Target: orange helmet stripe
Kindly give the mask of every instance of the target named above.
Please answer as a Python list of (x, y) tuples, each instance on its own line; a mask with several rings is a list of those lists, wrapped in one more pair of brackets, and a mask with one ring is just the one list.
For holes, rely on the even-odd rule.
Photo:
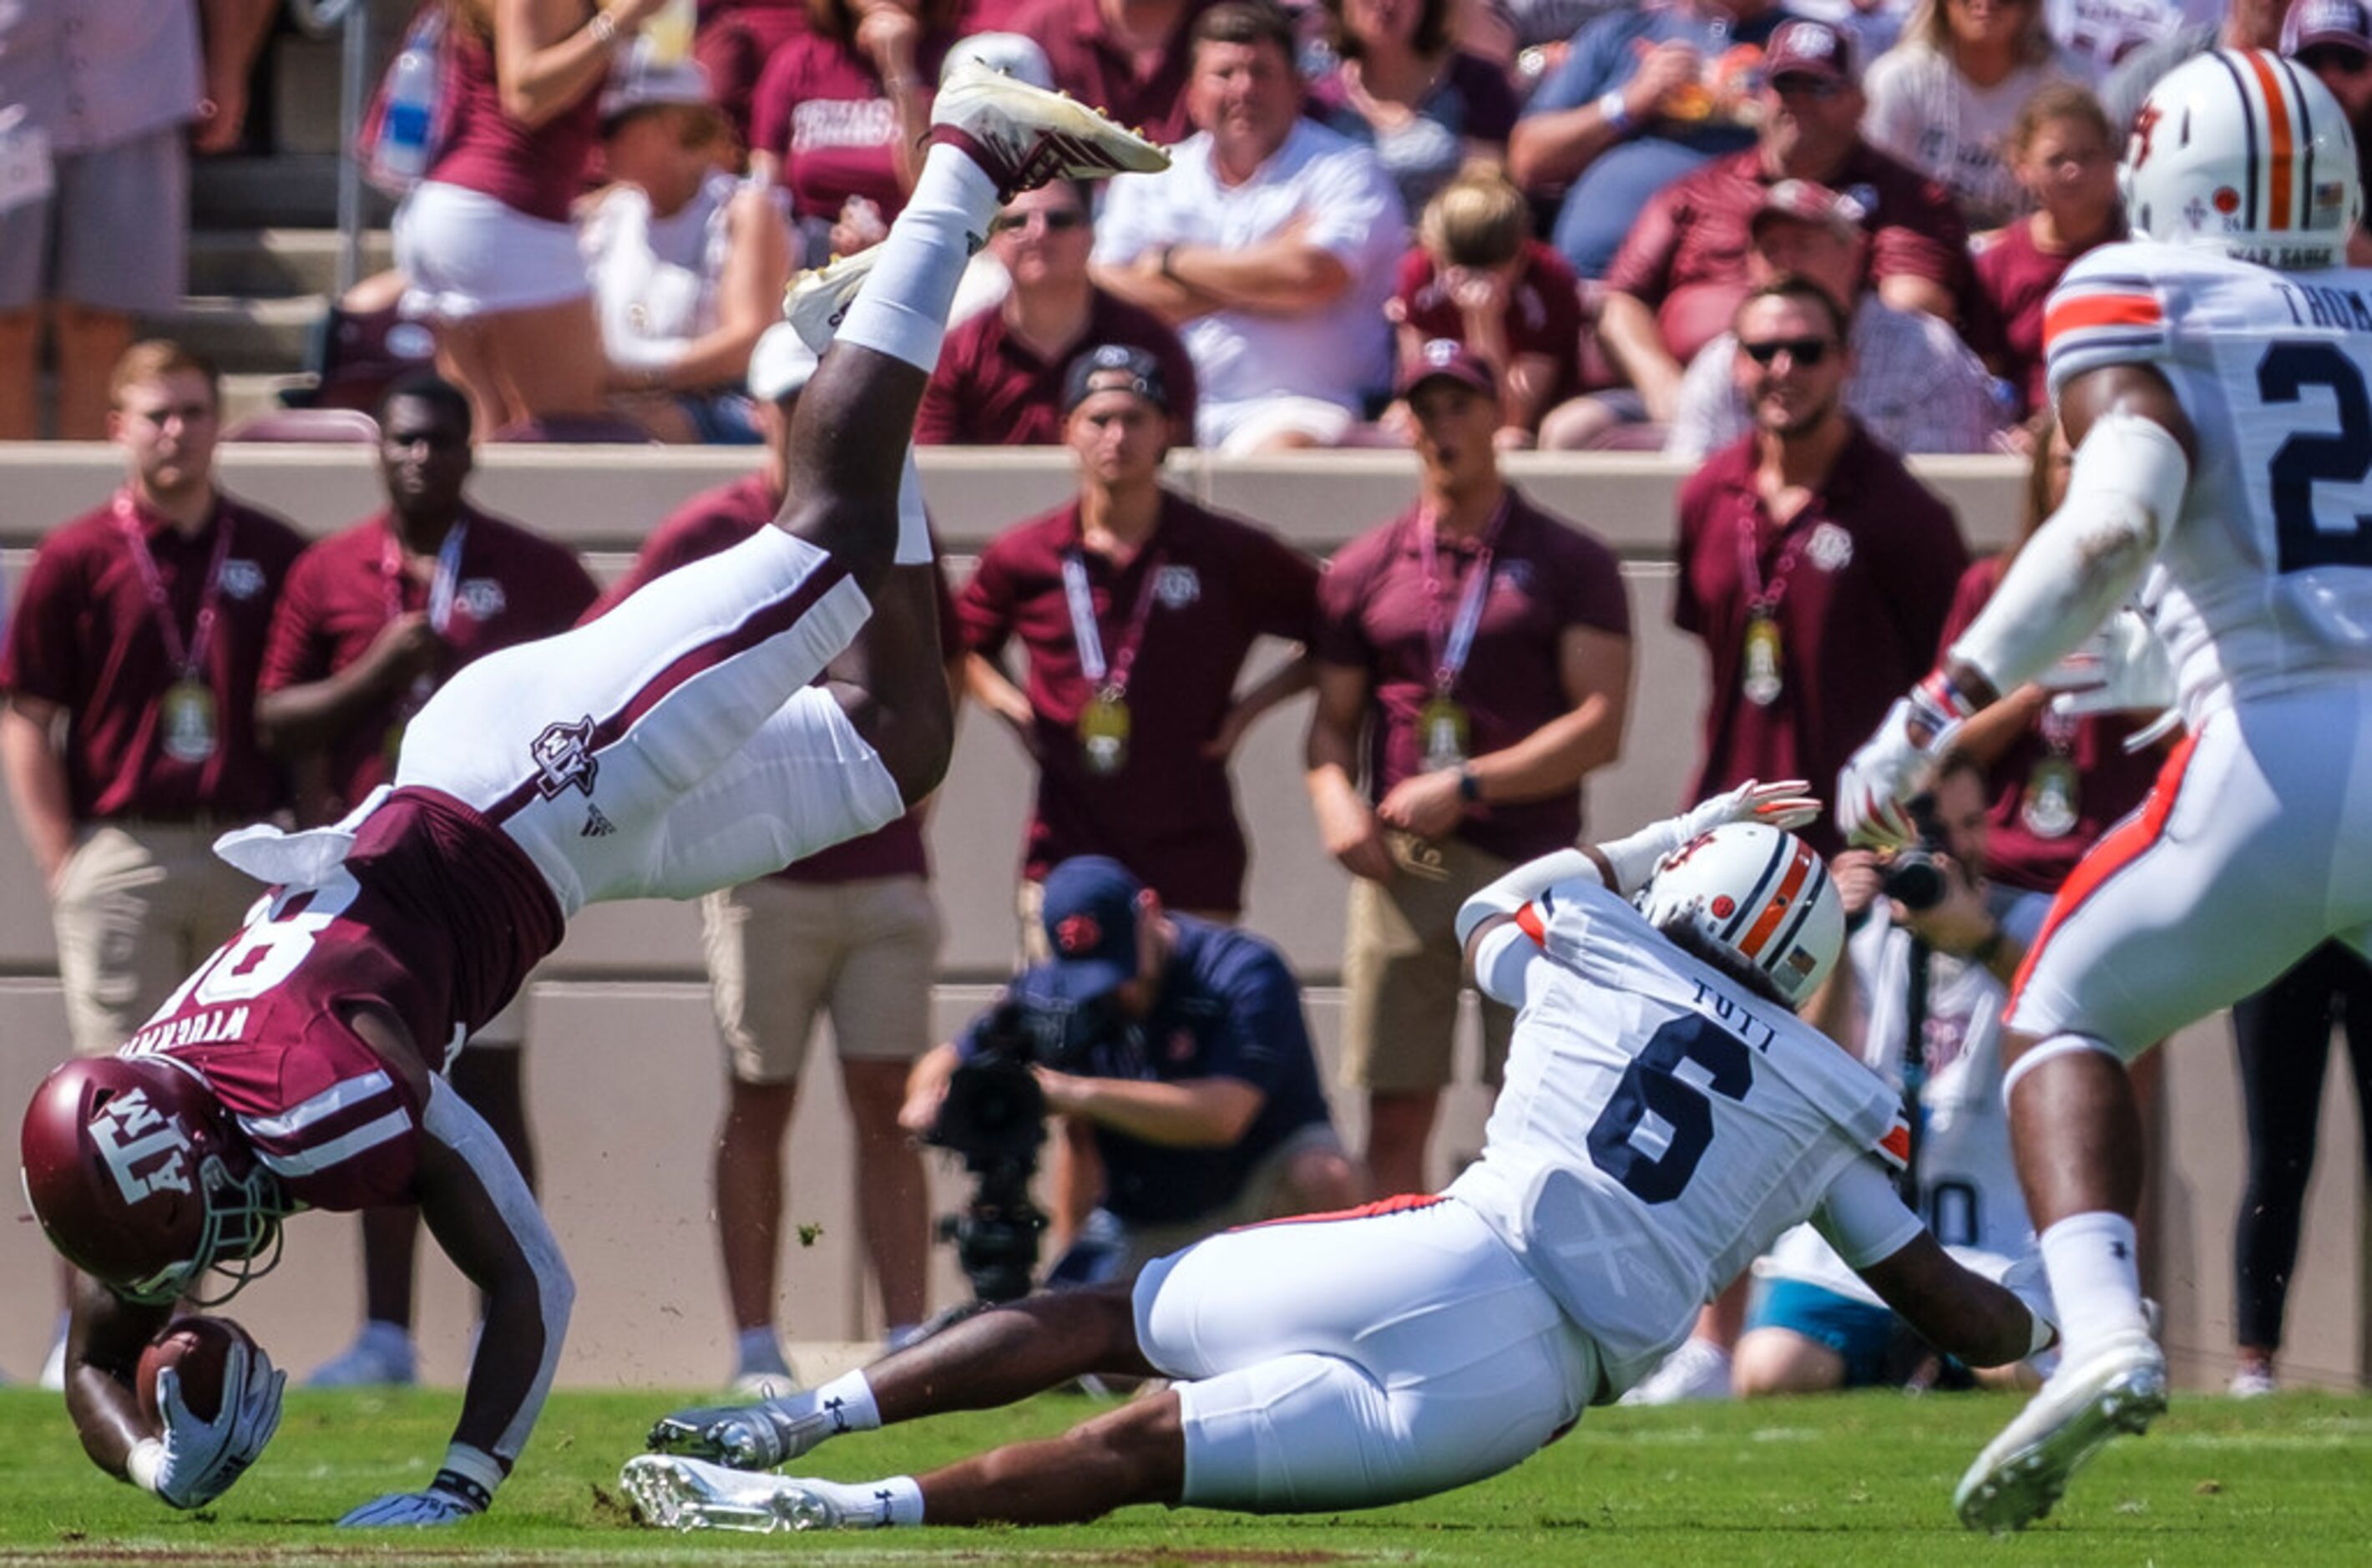
[(1760, 949), (1783, 922), (1808, 878), (1816, 858), (1809, 845), (1798, 840), (1795, 846), (1793, 857), (1777, 889), (1737, 946), (1749, 958), (1760, 960)]
[(2243, 53), (2263, 96), (2270, 130), (2271, 153), (2268, 211), (2271, 229), (2285, 232), (2291, 228), (2294, 177), (2294, 139), (2289, 107), (2265, 52), (2252, 49)]

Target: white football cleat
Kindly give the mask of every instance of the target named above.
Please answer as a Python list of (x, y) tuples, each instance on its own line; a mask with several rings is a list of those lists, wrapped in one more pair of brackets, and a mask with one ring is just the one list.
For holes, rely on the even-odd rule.
[(1156, 144), (1121, 126), (1094, 108), (970, 61), (952, 72), (936, 94), (932, 111), (932, 137), (965, 150), (996, 181), (1005, 199), (1063, 178), (1099, 179), (1124, 172), (1157, 172), (1169, 167), (1169, 155)]
[(652, 1527), (680, 1530), (715, 1529), (764, 1533), (852, 1527), (839, 1505), (820, 1492), (790, 1478), (751, 1475), (691, 1458), (645, 1454), (628, 1460), (621, 1472), (620, 1484), (639, 1516)]
[(2112, 1340), (2080, 1365), (2064, 1365), (2012, 1422), (1983, 1450), (1955, 1489), (1955, 1508), (1966, 1527), (2001, 1534), (2020, 1529), (2051, 1512), (2075, 1471), (2119, 1433), (2141, 1434), (2168, 1406), (2168, 1387), (2164, 1354), (2147, 1335), (2128, 1333)]
[(823, 267), (798, 273), (785, 293), (783, 313), (801, 340), (820, 357), (831, 345), (862, 286), (879, 257), (878, 245), (847, 256), (836, 258)]

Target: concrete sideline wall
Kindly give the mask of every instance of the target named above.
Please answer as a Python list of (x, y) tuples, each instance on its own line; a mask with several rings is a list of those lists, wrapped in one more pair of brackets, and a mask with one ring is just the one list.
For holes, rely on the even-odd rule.
[[(588, 911), (534, 984), (529, 1076), (549, 1205), (582, 1286), (563, 1379), (579, 1385), (700, 1385), (723, 1376), (730, 1355), (705, 1183), (720, 1075), (690, 909), (648, 902)], [(1622, 558), (1641, 653), (1624, 759), (1591, 783), (1589, 821), (1614, 831), (1676, 806), (1696, 754), (1703, 660), (1669, 626), (1671, 496), (1689, 470), (1655, 456), (1552, 457), (1511, 457), (1508, 470), (1539, 501), (1604, 537)], [(2180, 1376), (2216, 1382), (2229, 1370), (2229, 1238), (2243, 1153), (2227, 1034), (2220, 1019), (2193, 1028), (2169, 1051), (2159, 1273)], [(1017, 750), (995, 726), (969, 716), (931, 830), (947, 939), (935, 1016), (947, 1032), (983, 1001), (1013, 956), (1011, 894), (1029, 780)], [(512, 447), (486, 451), (472, 492), (481, 504), (572, 542), (610, 577), (658, 518), (688, 494), (747, 471), (749, 453), (709, 449)], [(1332, 1056), (1344, 878), (1317, 847), (1298, 775), (1304, 703), (1262, 725), (1237, 764), (1238, 796), (1256, 849), (1247, 922), (1283, 947), (1309, 981), (1311, 1022)], [(819, 1239), (785, 1259), (783, 1323), (794, 1340), (843, 1340), (878, 1329), (857, 1266), (846, 1138), (828, 1046), (820, 1041), (793, 1136), (791, 1219), (821, 1225)], [(1257, 520), (1320, 555), (1407, 505), (1414, 465), (1404, 454), (1358, 452), (1236, 463), (1181, 453), (1170, 479), (1181, 492)], [(2286, 1368), (2296, 1380), (2354, 1383), (2363, 1376), (2362, 1195), (2355, 1122), (2333, 1084), (2292, 1313)], [(64, 1038), (46, 910), (14, 828), (0, 831), (0, 1106), (19, 1106)], [(310, 1215), (296, 1222), (289, 1263), (235, 1307), (285, 1365), (302, 1370), (343, 1343), (358, 1310), (352, 1220)], [(934, 518), (959, 575), (986, 539), (1070, 494), (1068, 458), (1057, 450), (940, 451), (922, 456)], [(328, 532), (376, 508), (378, 492), (366, 448), (238, 447), (225, 449), (226, 483), (313, 532)], [(0, 447), (0, 564), (14, 584), (42, 531), (105, 497), (121, 469), (106, 446)], [(0, 1369), (28, 1376), (47, 1340), (52, 1274), (36, 1228), (0, 1226)], [(1914, 465), (1955, 506), (1976, 550), (2006, 540), (2017, 506), (2021, 465), (2009, 459), (1945, 459)], [(469, 1292), (440, 1260), (424, 1268), (422, 1326), (430, 1377), (458, 1380), (468, 1338)], [(1471, 1086), (1456, 1092), (1434, 1158), (1443, 1173), (1477, 1146), (1487, 1098)], [(935, 1302), (956, 1300), (961, 1283), (942, 1259)], [(943, 1207), (959, 1202), (959, 1185), (941, 1177)]]

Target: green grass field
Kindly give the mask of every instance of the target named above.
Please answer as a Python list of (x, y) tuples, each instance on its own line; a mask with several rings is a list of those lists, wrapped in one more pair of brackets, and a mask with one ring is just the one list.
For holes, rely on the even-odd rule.
[[(2017, 1406), (2009, 1397), (1862, 1395), (1755, 1405), (1594, 1411), (1570, 1437), (1507, 1475), (1440, 1498), (1371, 1513), (1272, 1520), (1192, 1511), (1132, 1510), (1095, 1527), (1049, 1530), (916, 1531), (808, 1537), (676, 1536), (641, 1529), (616, 1499), (615, 1472), (667, 1396), (565, 1393), (553, 1399), (525, 1461), (489, 1516), (433, 1535), (341, 1534), (327, 1526), (342, 1510), (382, 1491), (424, 1484), (457, 1405), (448, 1392), (382, 1397), (291, 1394), (282, 1431), (261, 1464), (213, 1508), (179, 1516), (103, 1478), (84, 1460), (54, 1396), (0, 1389), (0, 1562), (635, 1564), (830, 1553), (840, 1562), (1247, 1564), (1355, 1562), (1504, 1565), (1600, 1563), (2073, 1564), (2372, 1564), (2372, 1398), (2296, 1394), (2248, 1404), (2189, 1397), (2146, 1439), (2117, 1445), (2088, 1470), (2055, 1516), (2021, 1538), (1997, 1541), (1964, 1534), (1950, 1516), (1948, 1492), (1969, 1458)], [(952, 1417), (836, 1442), (811, 1458), (816, 1473), (853, 1479), (929, 1467), (995, 1441), (1056, 1431), (1095, 1407), (1060, 1396), (996, 1414)]]

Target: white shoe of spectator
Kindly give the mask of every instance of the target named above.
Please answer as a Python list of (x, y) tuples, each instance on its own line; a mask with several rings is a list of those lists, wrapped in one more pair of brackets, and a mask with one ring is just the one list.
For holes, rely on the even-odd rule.
[(735, 1398), (754, 1401), (778, 1399), (796, 1391), (798, 1386), (796, 1378), (788, 1367), (775, 1370), (744, 1370), (737, 1374), (729, 1385), (729, 1391)]
[(2227, 1387), (2228, 1395), (2238, 1399), (2259, 1399), (2276, 1393), (2278, 1387), (2276, 1380), (2269, 1366), (2243, 1365), (2233, 1376)]
[(1727, 1400), (1732, 1396), (1731, 1360), (1727, 1352), (1693, 1335), (1669, 1354), (1656, 1370), (1621, 1397), (1619, 1404), (1635, 1406), (1663, 1405), (1695, 1400)]
[(310, 1388), (351, 1388), (413, 1386), (417, 1381), (415, 1351), (410, 1333), (395, 1324), (373, 1321), (366, 1324), (353, 1345), (316, 1368), (305, 1378), (302, 1386)]

